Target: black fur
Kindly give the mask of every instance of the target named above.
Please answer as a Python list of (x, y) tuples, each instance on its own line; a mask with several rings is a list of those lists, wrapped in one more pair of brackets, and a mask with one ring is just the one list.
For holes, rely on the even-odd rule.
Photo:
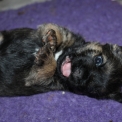
[[(56, 74), (53, 78), (53, 73), (51, 73), (56, 71), (54, 56), (52, 60), (52, 52), (49, 48), (49, 46), (53, 47), (57, 46), (56, 51), (56, 52), (61, 50), (72, 45), (76, 47), (80, 44), (80, 45), (85, 41), (79, 36), (74, 34), (68, 30), (66, 29), (53, 24), (46, 24), (48, 25), (43, 25), (37, 29), (23, 28), (19, 29), (15, 29), (8, 31), (1, 31), (0, 36), (0, 96), (10, 96), (31, 95), (44, 92), (56, 90), (62, 90), (67, 89), (63, 83), (59, 81), (57, 76)], [(56, 31), (57, 31), (57, 45), (55, 43), (55, 35), (48, 36), (45, 36), (48, 32), (51, 27)], [(45, 38), (45, 42), (50, 41), (50, 45), (44, 44), (44, 40)], [(46, 73), (42, 76), (39, 75), (44, 72), (45, 72), (46, 69)], [(45, 68), (43, 68), (47, 65), (49, 65), (49, 67)], [(40, 49), (37, 52), (36, 49)], [(50, 70), (50, 72), (47, 71)]]
[[(63, 53), (60, 57), (58, 61), (58, 66), (57, 73), (64, 83), (64, 84), (68, 83), (67, 84), (69, 91), (80, 94), (86, 95), (99, 99), (111, 99), (116, 100), (120, 102), (122, 102), (122, 55), (122, 48), (116, 45), (112, 45), (108, 44), (102, 45), (98, 43), (91, 42), (87, 42), (82, 46), (80, 46), (74, 49), (75, 48), (69, 48), (64, 51), (66, 53)], [(65, 60), (66, 56), (69, 56), (71, 60), (71, 73), (69, 77), (66, 77), (62, 75), (61, 66), (62, 68), (62, 62)], [(96, 61), (96, 57), (102, 57), (102, 60), (100, 59), (102, 62), (98, 67), (98, 65)], [(99, 59), (98, 62), (99, 64)]]
[[(57, 37), (57, 41), (61, 40), (57, 44), (56, 53), (61, 50), (64, 52), (60, 56), (57, 61), (57, 68), (55, 73), (53, 77), (50, 77), (46, 82), (44, 79), (43, 83), (39, 81), (37, 84), (32, 84), (28, 86), (25, 85), (26, 81), (25, 79), (27, 78), (33, 66), (35, 66), (35, 49), (44, 47), (42, 36), (39, 32), (41, 31), (26, 28), (22, 29), (16, 29), (9, 31), (2, 31), (0, 35), (1, 36), (0, 41), (0, 96), (7, 96), (26, 95), (30, 95), (38, 93), (45, 92), (52, 90), (65, 90), (80, 94), (81, 94), (100, 99), (112, 99), (117, 101), (122, 102), (122, 93), (121, 89), (122, 85), (122, 47), (116, 45), (112, 45), (108, 44), (102, 45), (98, 43), (92, 42), (85, 42), (83, 38), (79, 35), (73, 33), (64, 28), (59, 27), (61, 35), (61, 39)], [(67, 55), (70, 60), (71, 66), (71, 72), (69, 76), (64, 76), (62, 69), (63, 63), (66, 59)], [(41, 66), (37, 65), (38, 69), (41, 69), (45, 62)], [(50, 53), (50, 52), (47, 48), (47, 52)], [(46, 59), (49, 58), (47, 54)], [(67, 35), (71, 33), (71, 36)], [(58, 31), (53, 28), (55, 31)], [(35, 69), (34, 67), (34, 71), (36, 71)]]
[(37, 53), (36, 49), (38, 48), (40, 49), (43, 45), (44, 47), (44, 41), (43, 43), (42, 39), (37, 31), (37, 30), (27, 28), (24, 28), (20, 29), (15, 29), (8, 31), (2, 31), (1, 34), (3, 36), (3, 40), (1, 40), (0, 51), (0, 96), (7, 96), (26, 95), (30, 95), (42, 92), (50, 91), (48, 90), (53, 89), (51, 86), (51, 83), (49, 86), (51, 87), (41, 85), (38, 86), (38, 85), (25, 86), (25, 80), (28, 75), (33, 65), (35, 65), (35, 53)]

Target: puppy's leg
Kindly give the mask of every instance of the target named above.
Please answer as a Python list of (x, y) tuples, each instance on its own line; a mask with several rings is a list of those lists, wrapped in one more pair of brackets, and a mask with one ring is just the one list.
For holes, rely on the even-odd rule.
[(35, 62), (37, 65), (41, 65), (46, 61), (44, 59), (48, 58), (51, 52), (52, 53), (53, 52), (54, 53), (56, 49), (57, 39), (56, 34), (54, 30), (50, 29), (51, 30), (47, 30), (49, 31), (42, 37), (42, 41), (45, 43), (44, 47), (41, 48), (37, 53), (35, 57), (36, 57)]
[(55, 24), (50, 23), (46, 24), (43, 24), (39, 26), (37, 32), (39, 36), (44, 36), (46, 32), (49, 32), (47, 31), (53, 29), (55, 32), (57, 39), (56, 53), (57, 52), (67, 47), (74, 46), (78, 46), (83, 45), (85, 41), (84, 40), (79, 34), (75, 34), (69, 30), (63, 27), (57, 25)]
[(47, 44), (45, 45), (41, 48), (39, 50), (35, 55), (34, 65), (36, 65), (40, 67), (41, 65), (42, 67), (44, 63), (49, 56), (49, 54), (51, 50), (49, 49), (49, 45)]
[(53, 29), (49, 29), (51, 30), (48, 30), (46, 34), (43, 36), (42, 40), (45, 44), (48, 43), (49, 43), (50, 47), (53, 52), (55, 52), (57, 43), (57, 39), (55, 31)]
[(25, 86), (38, 85), (46, 86), (52, 82), (52, 78), (55, 72), (56, 68), (56, 61), (55, 61), (53, 53), (54, 53), (56, 45), (56, 39), (55, 32), (53, 30), (49, 30), (45, 35), (43, 38), (43, 42), (46, 43), (36, 54), (35, 56), (35, 60), (34, 62), (35, 64), (33, 65), (31, 70), (28, 76), (25, 80)]

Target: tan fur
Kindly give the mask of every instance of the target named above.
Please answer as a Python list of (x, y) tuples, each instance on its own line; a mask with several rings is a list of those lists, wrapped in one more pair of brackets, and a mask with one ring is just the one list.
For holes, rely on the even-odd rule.
[(53, 24), (52, 24), (48, 23), (50, 24), (45, 24), (41, 25), (38, 27), (38, 31), (42, 36), (46, 34), (44, 33), (47, 33), (48, 30), (53, 29), (56, 33), (57, 38), (58, 42), (57, 40), (57, 45), (61, 45), (60, 44), (62, 40), (61, 32), (60, 31), (57, 25)]
[(102, 52), (102, 48), (99, 44), (99, 43), (94, 42), (90, 44), (86, 46), (87, 47), (85, 48), (91, 50), (89, 49), (94, 50), (101, 52)]
[[(56, 68), (56, 60), (55, 62), (54, 57), (52, 53), (48, 56), (49, 57), (45, 59), (44, 63), (45, 64), (41, 67), (34, 65), (31, 70), (28, 76), (25, 80), (26, 81), (25, 86), (28, 86), (40, 84), (45, 85), (43, 84), (48, 84), (47, 81), (46, 80), (50, 78), (54, 75)], [(46, 82), (44, 82), (45, 80)]]
[(38, 29), (38, 34), (39, 32), (42, 36), (46, 34), (45, 33), (49, 30), (52, 29), (56, 32), (57, 42), (57, 47), (60, 46), (59, 48), (62, 48), (71, 46), (74, 42), (75, 40), (71, 32), (66, 30), (63, 28), (55, 24), (49, 23), (48, 24), (44, 24), (39, 26)]
[(3, 40), (3, 36), (0, 32), (0, 44), (1, 44)]
[[(56, 62), (55, 60), (52, 52), (50, 52), (50, 53), (47, 57), (46, 59), (40, 59), (45, 61), (44, 62), (44, 63), (42, 67), (41, 67), (34, 65), (31, 70), (28, 76), (25, 80), (25, 86), (29, 86), (39, 84), (43, 85), (46, 84), (50, 83), (53, 80), (50, 80), (54, 74), (56, 69)], [(59, 49), (56, 51), (60, 51), (59, 50), (64, 48), (67, 47), (71, 46), (74, 42), (75, 40), (74, 36), (71, 32), (71, 31), (68, 30), (57, 25), (51, 23), (45, 24), (39, 26), (37, 30), (38, 35), (42, 38), (42, 41), (45, 40), (45, 38), (50, 37), (46, 35), (49, 31), (49, 30), (53, 29), (55, 31), (56, 35), (57, 42), (56, 47)], [(48, 43), (52, 43), (54, 42), (50, 42), (54, 40), (50, 39), (48, 40), (52, 40)], [(39, 57), (36, 57), (38, 61), (40, 60)], [(44, 36), (44, 39), (43, 38)]]
[[(98, 44), (100, 43), (93, 42), (87, 45), (84, 46), (86, 47), (82, 47), (77, 50), (77, 53), (81, 54), (79, 53), (89, 50), (96, 50), (94, 51), (99, 53), (102, 52), (102, 47)], [(96, 56), (94, 54), (93, 52), (93, 56)], [(96, 53), (95, 52), (95, 54), (96, 54)]]

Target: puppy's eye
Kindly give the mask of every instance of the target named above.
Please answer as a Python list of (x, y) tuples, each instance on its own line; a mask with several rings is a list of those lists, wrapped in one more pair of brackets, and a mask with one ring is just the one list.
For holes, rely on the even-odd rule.
[(97, 67), (101, 66), (103, 63), (103, 57), (101, 56), (97, 56), (94, 58), (94, 62)]

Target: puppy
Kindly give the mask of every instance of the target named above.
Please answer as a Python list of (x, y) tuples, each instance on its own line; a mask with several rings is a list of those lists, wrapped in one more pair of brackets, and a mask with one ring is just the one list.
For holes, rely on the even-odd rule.
[(88, 95), (88, 96), (100, 99), (112, 99), (117, 101), (122, 102), (122, 47), (120, 46), (107, 44), (101, 45), (100, 43), (90, 42), (86, 42), (81, 46), (74, 48), (67, 48), (64, 52), (59, 58), (58, 60), (57, 73), (59, 77), (59, 79), (63, 81), (65, 85), (67, 82), (68, 90), (80, 94)]
[(76, 47), (83, 44), (84, 40), (79, 36), (74, 34), (68, 30), (54, 24), (43, 24), (37, 29), (25, 28), (9, 30), (10, 31), (1, 31), (0, 34), (0, 96), (9, 96), (26, 95), (30, 95), (49, 91), (54, 90), (59, 90), (66, 89), (62, 83), (57, 80), (58, 78), (55, 74), (55, 73), (57, 66), (57, 62), (59, 55), (63, 49), (67, 48), (71, 46)]
[(80, 94), (81, 94), (100, 99), (112, 99), (117, 101), (122, 102), (122, 95), (121, 91), (122, 81), (122, 47), (120, 46), (107, 44), (103, 45), (99, 43), (91, 42), (85, 42), (81, 35), (75, 34), (67, 29), (54, 24), (43, 24), (37, 29), (31, 29), (27, 28), (10, 30), (11, 31), (2, 31), (0, 35), (0, 96), (30, 95), (49, 91), (58, 90), (65, 90)]

